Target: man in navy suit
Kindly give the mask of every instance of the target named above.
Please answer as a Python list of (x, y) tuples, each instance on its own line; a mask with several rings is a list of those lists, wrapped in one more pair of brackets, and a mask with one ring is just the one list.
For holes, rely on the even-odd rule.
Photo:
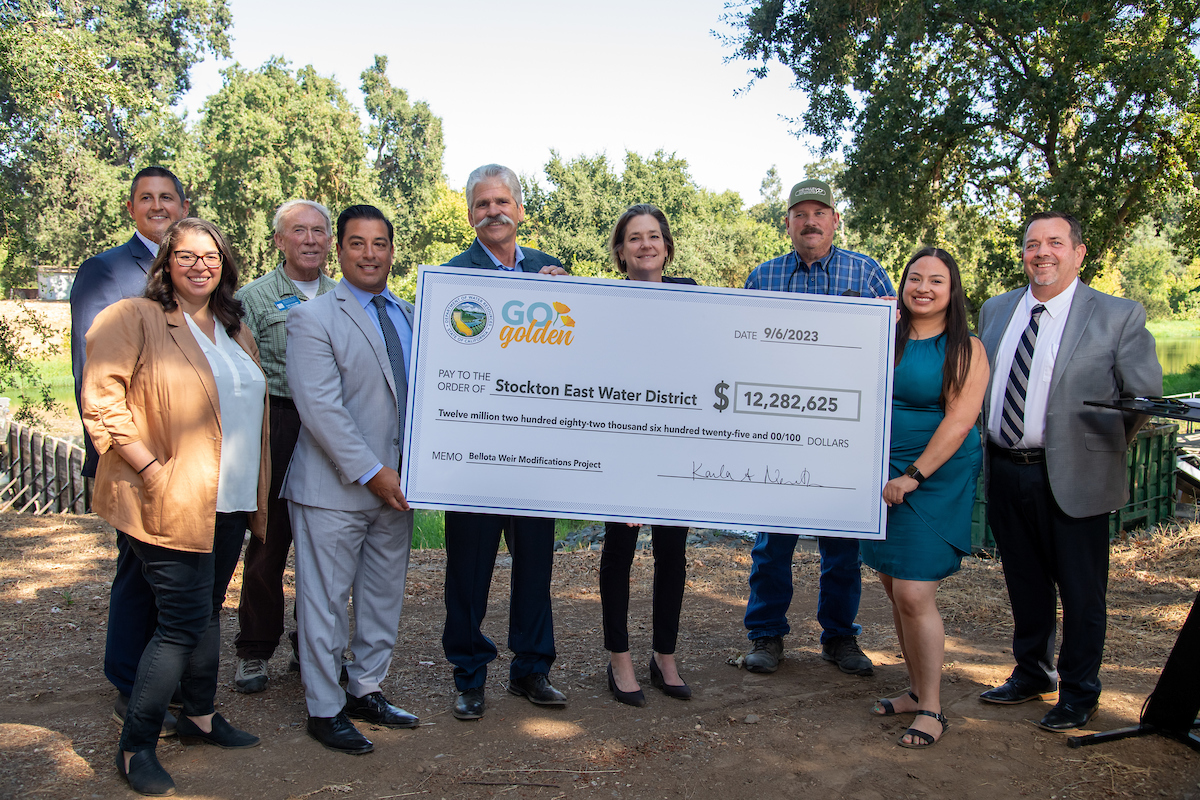
[[(458, 720), (480, 719), (484, 713), (487, 665), (497, 657), (497, 645), (481, 632), (496, 555), (502, 532), (512, 557), (512, 570), (508, 645), (515, 655), (510, 667), (508, 691), (541, 706), (565, 707), (567, 697), (549, 683), (548, 672), (555, 658), (550, 590), (555, 526), (554, 519), (446, 511), (445, 518), (446, 563), (445, 600), (447, 614), (442, 642), (447, 659), (454, 665), (454, 678), (459, 694), (451, 710)], [(448, 262), (448, 266), (555, 275), (567, 274), (559, 261), (546, 253), (516, 245), (517, 230), (524, 217), (521, 185), (514, 171), (492, 163), (472, 171), (465, 188), (469, 221), (478, 236), (470, 248)]]
[[(71, 353), (77, 408), (81, 407), (82, 374), (86, 357), (86, 334), (98, 313), (119, 300), (143, 294), (148, 271), (158, 251), (158, 245), (169, 225), (187, 216), (189, 205), (179, 179), (166, 168), (152, 166), (138, 171), (132, 182), (127, 208), (135, 223), (135, 232), (128, 242), (87, 259), (79, 268), (71, 289)], [(122, 723), (142, 652), (157, 627), (157, 611), (153, 592), (142, 575), (141, 562), (128, 546), (123, 534), (117, 533), (117, 570), (112, 583), (105, 657), (105, 674), (119, 692), (114, 708), (114, 718)], [(84, 437), (86, 455), (82, 475), (94, 478), (99, 457), (85, 430)], [(163, 735), (174, 734), (175, 719), (169, 712), (164, 719)]]

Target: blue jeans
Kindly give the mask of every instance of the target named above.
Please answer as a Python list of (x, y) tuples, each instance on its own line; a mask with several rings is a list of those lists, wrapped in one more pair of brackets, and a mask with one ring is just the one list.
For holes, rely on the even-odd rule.
[(156, 747), (165, 712), (177, 684), (182, 690), (184, 715), (195, 717), (213, 713), (219, 661), (220, 637), (219, 617), (226, 590), (239, 559), (247, 525), (247, 513), (217, 513), (212, 553), (193, 553), (157, 546), (128, 537), (129, 544), (143, 564), (143, 573), (154, 591), (158, 612), (158, 627), (141, 655), (120, 742), (121, 750), (136, 752)]
[[(759, 533), (752, 551), (752, 565), (749, 579), (750, 593), (744, 622), (750, 640), (771, 636), (785, 636), (791, 631), (786, 616), (793, 594), (791, 564), (798, 537), (788, 534)], [(822, 629), (821, 644), (840, 636), (858, 636), (862, 627), (855, 623), (861, 597), (861, 577), (858, 539), (832, 537), (817, 537), (821, 559), (821, 570), (817, 617)]]

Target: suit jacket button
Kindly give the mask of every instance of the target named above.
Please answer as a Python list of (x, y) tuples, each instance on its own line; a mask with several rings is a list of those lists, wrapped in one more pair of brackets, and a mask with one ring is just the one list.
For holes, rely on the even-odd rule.
[(399, 442), (400, 443), (398, 438), (397, 438), (393, 440), (393, 445), (398, 446), (399, 446)]

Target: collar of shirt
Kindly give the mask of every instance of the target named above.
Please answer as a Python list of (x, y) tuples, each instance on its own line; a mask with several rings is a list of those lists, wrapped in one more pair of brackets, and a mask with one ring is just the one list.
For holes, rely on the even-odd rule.
[(1027, 324), (1033, 308), (1038, 305), (1043, 305), (1050, 316), (1056, 320), (1062, 315), (1066, 315), (1069, 311), (1078, 282), (1077, 276), (1067, 288), (1054, 297), (1044, 302), (1037, 300), (1030, 288), (1025, 293), (1022, 304), (1022, 312)]
[[(371, 304), (373, 299), (376, 295), (358, 288), (343, 278), (343, 282), (364, 310)], [(400, 305), (398, 299), (391, 293), (390, 289), (386, 289), (381, 293), (387, 303), (393, 305), (399, 309)]]
[(837, 247), (832, 245), (830, 251), (824, 256), (816, 260), (810, 264), (806, 264), (801, 256), (793, 249), (793, 253), (798, 263), (803, 269), (808, 270), (815, 268), (823, 269), (828, 272), (828, 266), (834, 259), (837, 253)]
[(153, 257), (157, 257), (159, 248), (159, 244), (154, 242), (146, 237), (139, 231), (135, 229), (135, 234), (139, 239), (147, 248)]
[(480, 246), (490, 258), (496, 267), (502, 270), (509, 271), (520, 271), (521, 263), (525, 257), (519, 245), (514, 245), (515, 249), (515, 256), (514, 267), (506, 267), (480, 240)]

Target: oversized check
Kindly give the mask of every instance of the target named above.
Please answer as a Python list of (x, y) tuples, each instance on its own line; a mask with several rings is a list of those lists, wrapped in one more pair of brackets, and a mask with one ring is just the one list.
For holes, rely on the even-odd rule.
[(888, 301), (597, 279), (567, 278), (445, 267), (420, 268), (401, 486), (414, 507), (870, 538), (884, 537), (886, 510), (880, 494), (887, 475), (895, 307)]

